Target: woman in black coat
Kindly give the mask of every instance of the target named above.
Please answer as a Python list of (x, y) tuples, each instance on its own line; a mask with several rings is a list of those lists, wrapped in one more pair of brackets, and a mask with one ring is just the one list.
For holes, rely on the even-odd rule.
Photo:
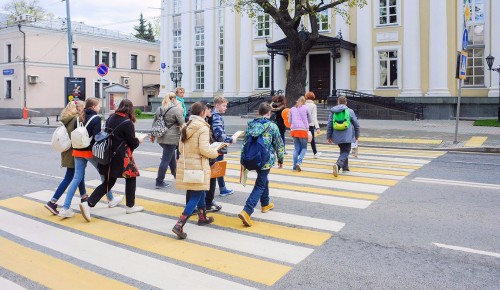
[(96, 188), (87, 201), (80, 204), (81, 213), (86, 220), (90, 222), (91, 218), (90, 213), (90, 208), (95, 206), (100, 200), (114, 185), (118, 178), (126, 178), (125, 190), (126, 200), (126, 214), (138, 212), (143, 210), (143, 206), (135, 206), (136, 177), (140, 175), (131, 152), (136, 149), (143, 140), (135, 137), (135, 132), (134, 123), (136, 119), (132, 102), (127, 99), (123, 99), (114, 114), (110, 116), (106, 124), (106, 132), (110, 133), (111, 147), (111, 151), (113, 156), (109, 165), (99, 165), (99, 172), (105, 176), (104, 182)]

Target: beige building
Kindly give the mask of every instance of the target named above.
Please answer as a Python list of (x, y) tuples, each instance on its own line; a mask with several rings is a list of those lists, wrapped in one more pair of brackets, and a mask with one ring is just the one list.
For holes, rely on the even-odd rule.
[[(0, 69), (3, 73), (0, 77), (0, 118), (16, 118), (22, 116), (23, 107), (54, 115), (59, 113), (66, 103), (65, 78), (69, 76), (68, 55), (68, 46), (66, 25), (57, 19), (56, 21), (25, 22), (19, 26), (0, 27)], [(72, 22), (73, 37), (72, 52), (73, 57), (74, 77), (85, 78), (85, 86), (81, 88), (77, 86), (77, 93), (85, 93), (85, 97), (103, 97), (103, 106), (105, 111), (112, 110), (116, 102), (125, 97), (129, 98), (137, 107), (148, 107), (148, 98), (158, 95), (159, 73), (159, 44), (145, 41), (113, 31)], [(103, 63), (109, 67), (109, 73), (102, 78), (97, 74), (96, 66)], [(120, 84), (109, 88), (110, 92), (105, 92), (104, 88), (113, 84)]]

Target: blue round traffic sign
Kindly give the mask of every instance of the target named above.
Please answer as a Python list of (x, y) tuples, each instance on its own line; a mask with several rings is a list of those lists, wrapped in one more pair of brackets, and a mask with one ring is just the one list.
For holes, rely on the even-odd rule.
[(166, 67), (166, 63), (162, 62), (161, 65), (161, 69), (165, 69)]
[(462, 42), (462, 50), (466, 50), (468, 46), (468, 30), (469, 29), (465, 28), (463, 33)]
[(107, 64), (99, 64), (97, 67), (97, 71), (98, 75), (102, 76), (100, 77), (107, 75), (109, 69), (108, 68), (106, 65)]

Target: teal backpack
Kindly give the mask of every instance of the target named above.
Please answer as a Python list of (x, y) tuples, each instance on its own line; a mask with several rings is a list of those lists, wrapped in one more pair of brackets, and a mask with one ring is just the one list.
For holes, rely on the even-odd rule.
[(349, 109), (347, 108), (343, 111), (339, 112), (335, 112), (333, 115), (332, 125), (334, 130), (341, 131), (343, 131), (350, 127), (350, 118)]

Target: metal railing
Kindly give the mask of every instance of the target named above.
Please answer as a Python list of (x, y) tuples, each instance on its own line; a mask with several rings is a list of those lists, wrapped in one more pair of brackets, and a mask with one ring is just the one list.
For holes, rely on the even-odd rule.
[(371, 94), (364, 93), (356, 91), (341, 89), (337, 89), (335, 98), (341, 95), (343, 95), (350, 99), (364, 103), (371, 104), (398, 111), (414, 114), (417, 119), (423, 119), (423, 114), (425, 105), (420, 103), (416, 103), (403, 101), (398, 99), (394, 97), (384, 97)]
[(272, 98), (271, 93), (270, 91), (267, 91), (255, 94), (254, 94), (247, 97), (244, 97), (232, 100), (229, 101), (227, 107), (229, 108), (244, 105), (248, 106), (247, 107), (247, 114), (262, 102), (264, 101), (268, 101)]

